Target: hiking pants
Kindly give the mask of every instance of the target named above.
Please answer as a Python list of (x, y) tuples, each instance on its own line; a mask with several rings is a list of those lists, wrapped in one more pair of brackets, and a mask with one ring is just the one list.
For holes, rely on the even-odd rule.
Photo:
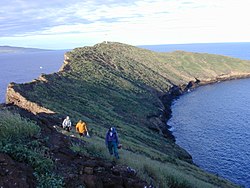
[(118, 147), (117, 149), (118, 144), (114, 141), (108, 141), (108, 148), (110, 155), (111, 155), (115, 154), (113, 155), (118, 159), (119, 158), (118, 151)]

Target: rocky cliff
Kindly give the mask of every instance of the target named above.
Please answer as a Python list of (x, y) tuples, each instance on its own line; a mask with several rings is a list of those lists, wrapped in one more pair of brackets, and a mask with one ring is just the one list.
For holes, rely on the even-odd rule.
[[(69, 115), (75, 124), (80, 118), (88, 123), (92, 137), (91, 141), (96, 146), (90, 148), (94, 156), (97, 152), (101, 157), (109, 160), (105, 154), (106, 150), (103, 141), (106, 130), (111, 126), (115, 126), (119, 133), (121, 141), (124, 146), (121, 152), (121, 159), (119, 163), (131, 166), (139, 171), (139, 176), (159, 187), (171, 186), (178, 187), (211, 187), (215, 186), (224, 187), (233, 187), (235, 186), (220, 178), (202, 171), (193, 165), (191, 155), (174, 143), (174, 138), (165, 123), (171, 115), (171, 104), (174, 99), (185, 92), (198, 86), (223, 80), (250, 77), (250, 62), (224, 56), (177, 51), (170, 53), (158, 53), (128, 45), (117, 43), (103, 43), (90, 47), (77, 48), (65, 54), (64, 64), (58, 73), (51, 75), (45, 75), (31, 83), (25, 84), (9, 84), (6, 104), (14, 104), (43, 118), (45, 113), (52, 116), (45, 115), (43, 127), (49, 127), (61, 124), (59, 119), (52, 124), (48, 123), (46, 119), (62, 117)], [(83, 176), (84, 181), (90, 177)], [(85, 171), (95, 171), (94, 168)]]
[(19, 93), (15, 87), (15, 83), (10, 83), (7, 88), (6, 99), (6, 104), (12, 104), (29, 111), (33, 113), (33, 114), (44, 113), (50, 114), (54, 114), (55, 112), (52, 111), (41, 106), (34, 102), (32, 102), (28, 100)]

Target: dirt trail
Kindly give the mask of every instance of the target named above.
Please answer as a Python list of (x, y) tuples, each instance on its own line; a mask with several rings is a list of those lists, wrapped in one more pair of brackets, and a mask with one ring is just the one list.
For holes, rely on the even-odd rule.
[[(18, 113), (22, 116), (38, 122), (36, 123), (41, 127), (42, 131), (41, 137), (47, 137), (50, 139), (45, 143), (49, 150), (47, 154), (55, 163), (56, 168), (53, 170), (58, 174), (64, 178), (65, 187), (76, 187), (83, 186), (91, 188), (104, 188), (113, 187), (139, 188), (144, 187), (147, 183), (136, 176), (134, 172), (129, 170), (126, 166), (119, 165), (114, 162), (104, 160), (104, 159), (92, 157), (88, 157), (70, 150), (71, 143), (76, 143), (82, 147), (85, 145), (84, 141), (74, 137), (67, 136), (57, 131), (54, 126), (61, 124), (61, 119), (52, 115), (44, 114), (39, 114), (35, 115), (15, 106), (8, 106), (7, 109)], [(36, 184), (32, 168), (23, 163), (19, 163), (11, 159), (8, 155), (0, 153), (0, 187), (6, 188), (11, 187), (35, 187)]]

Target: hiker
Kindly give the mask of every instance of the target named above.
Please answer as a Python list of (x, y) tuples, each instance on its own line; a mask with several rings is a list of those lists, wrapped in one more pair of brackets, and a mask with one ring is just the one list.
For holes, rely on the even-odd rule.
[(110, 127), (106, 134), (106, 136), (105, 143), (108, 148), (110, 155), (111, 155), (115, 154), (113, 155), (117, 158), (115, 159), (119, 159), (118, 150), (118, 143), (119, 145), (118, 135), (114, 127)]
[(64, 120), (62, 124), (63, 129), (68, 130), (66, 131), (70, 132), (71, 126), (71, 122), (69, 118), (69, 116), (67, 116)]
[(76, 124), (76, 132), (78, 132), (80, 136), (80, 137), (85, 136), (87, 136), (85, 135), (89, 136), (86, 123), (81, 120)]

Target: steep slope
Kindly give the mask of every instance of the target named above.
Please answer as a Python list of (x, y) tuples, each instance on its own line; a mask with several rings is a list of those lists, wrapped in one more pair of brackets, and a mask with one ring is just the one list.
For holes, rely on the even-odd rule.
[(124, 149), (120, 151), (121, 159), (117, 162), (129, 165), (137, 169), (139, 175), (147, 181), (151, 179), (154, 184), (161, 187), (173, 186), (178, 187), (234, 187), (230, 183), (222, 179), (204, 172), (192, 164), (191, 156), (176, 144), (165, 124), (166, 119), (170, 116), (170, 105), (173, 98), (191, 87), (195, 87), (198, 83), (203, 84), (219, 80), (246, 77), (250, 76), (250, 62), (222, 56), (178, 51), (171, 53), (158, 53), (128, 45), (117, 43), (103, 43), (90, 47), (77, 48), (65, 54), (65, 63), (59, 72), (51, 75), (44, 75), (31, 83), (23, 84), (12, 84), (8, 87), (6, 104), (15, 104), (36, 114), (45, 113), (57, 113), (59, 117), (69, 115), (75, 124), (80, 118), (88, 123), (92, 138), (84, 140), (88, 143), (93, 156), (97, 155), (109, 159), (103, 140), (107, 129), (111, 126), (116, 126)]

